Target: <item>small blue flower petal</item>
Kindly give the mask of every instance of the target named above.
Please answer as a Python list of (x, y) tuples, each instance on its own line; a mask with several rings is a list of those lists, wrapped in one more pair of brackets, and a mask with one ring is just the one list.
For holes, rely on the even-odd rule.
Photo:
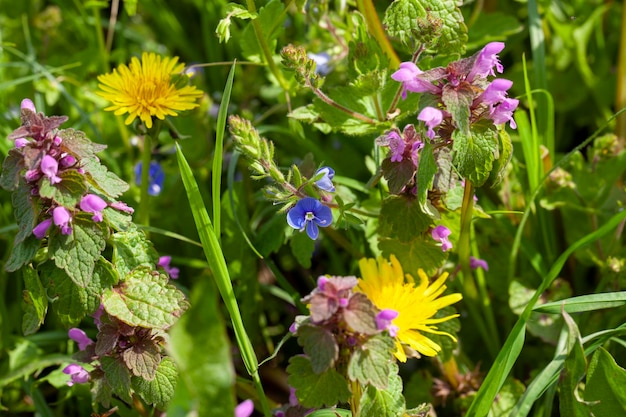
[(333, 217), (332, 214), (332, 210), (328, 207), (320, 203), (320, 207), (316, 212), (316, 217), (314, 221), (321, 227), (325, 227), (329, 226), (332, 222)]
[(309, 237), (313, 240), (317, 239), (319, 235), (319, 230), (317, 224), (313, 221), (311, 221), (307, 223), (306, 228), (306, 232)]
[[(155, 161), (151, 161), (149, 167), (149, 180), (148, 193), (153, 196), (157, 196), (161, 193), (165, 177), (165, 174), (160, 164)], [(134, 171), (135, 173), (135, 181), (137, 185), (141, 185), (141, 181), (142, 165), (141, 161), (136, 164)]]
[(315, 176), (320, 175), (318, 174), (323, 174), (323, 177), (316, 181), (315, 184), (321, 189), (328, 192), (335, 192), (335, 188), (332, 182), (335, 173), (333, 169), (329, 167), (322, 167), (315, 172)]
[(302, 231), (306, 229), (307, 234), (311, 239), (315, 240), (319, 235), (318, 227), (328, 227), (332, 222), (332, 210), (314, 198), (307, 197), (298, 201), (294, 207), (287, 213), (287, 223), (293, 228)]

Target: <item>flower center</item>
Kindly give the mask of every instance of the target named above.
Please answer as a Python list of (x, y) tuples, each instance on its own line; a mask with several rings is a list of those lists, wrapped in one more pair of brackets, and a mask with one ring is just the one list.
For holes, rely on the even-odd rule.
[(305, 216), (305, 220), (307, 221), (311, 221), (315, 219), (316, 217), (314, 213), (309, 211), (310, 212), (306, 212)]

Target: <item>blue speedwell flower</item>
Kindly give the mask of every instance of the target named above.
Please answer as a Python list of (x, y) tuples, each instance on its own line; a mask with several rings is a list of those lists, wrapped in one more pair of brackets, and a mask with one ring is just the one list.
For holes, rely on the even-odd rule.
[(287, 213), (287, 221), (290, 226), (301, 231), (306, 230), (307, 235), (314, 240), (318, 239), (319, 233), (318, 226), (323, 227), (329, 226), (332, 222), (332, 213), (330, 208), (324, 205), (319, 201), (309, 196), (298, 201), (296, 205)]
[(314, 183), (322, 190), (329, 192), (335, 192), (335, 188), (331, 180), (334, 178), (335, 173), (333, 169), (325, 166), (320, 168), (316, 171), (314, 176), (321, 174), (324, 176)]
[[(151, 161), (149, 168), (149, 182), (148, 193), (153, 196), (159, 195), (162, 190), (165, 175), (163, 170), (160, 164), (155, 161)], [(136, 164), (134, 171), (135, 171), (135, 180), (137, 185), (141, 184), (142, 165), (141, 161)]]

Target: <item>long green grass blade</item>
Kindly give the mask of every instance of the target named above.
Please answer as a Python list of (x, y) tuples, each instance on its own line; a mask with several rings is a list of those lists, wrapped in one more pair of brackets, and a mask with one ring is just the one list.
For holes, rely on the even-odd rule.
[(213, 217), (215, 229), (215, 234), (219, 241), (221, 234), (221, 180), (223, 160), (223, 151), (224, 135), (228, 110), (234, 77), (236, 61), (234, 62), (230, 70), (223, 94), (218, 114), (216, 132), (216, 138), (212, 170), (212, 189)]
[(626, 304), (626, 291), (614, 292), (579, 296), (535, 306), (533, 310), (537, 312), (543, 313), (560, 314), (563, 310), (568, 313), (572, 313), (596, 310), (621, 306)]
[(218, 289), (230, 316), (237, 343), (247, 370), (254, 380), (266, 417), (271, 416), (271, 412), (261, 385), (258, 370), (258, 362), (250, 340), (245, 330), (240, 311), (234, 293), (226, 262), (216, 234), (203, 201), (199, 188), (192, 171), (183, 153), (179, 143), (176, 143), (176, 154), (181, 175), (196, 226), (205, 255), (213, 273)]
[(614, 215), (601, 227), (577, 241), (558, 257), (541, 284), (518, 319), (479, 390), (467, 413), (468, 416), (483, 417), (487, 415), (496, 396), (517, 359), (523, 345), (525, 326), (537, 301), (541, 295), (557, 277), (567, 260), (573, 252), (599, 239), (614, 230), (626, 217), (626, 210)]

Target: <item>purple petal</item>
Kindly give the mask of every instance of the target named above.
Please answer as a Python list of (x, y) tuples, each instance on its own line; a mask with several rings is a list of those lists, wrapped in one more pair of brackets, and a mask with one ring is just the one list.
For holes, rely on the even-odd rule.
[(45, 236), (52, 223), (52, 219), (50, 218), (45, 220), (44, 220), (34, 227), (36, 228), (33, 229), (33, 233), (37, 239), (43, 239)]
[(61, 227), (66, 226), (69, 222), (71, 218), (71, 216), (67, 209), (61, 206), (57, 206), (53, 211), (53, 220), (55, 225)]
[(506, 93), (511, 87), (513, 83), (512, 81), (505, 79), (499, 78), (493, 80), (481, 95), (482, 102), (488, 105), (496, 104), (506, 99), (507, 94)]
[(236, 406), (234, 414), (235, 417), (249, 417), (252, 413), (254, 410), (254, 404), (252, 400), (248, 399)]
[(431, 234), (433, 239), (441, 241), (442, 239), (446, 239), (451, 233), (451, 231), (446, 227), (442, 225), (439, 225), (432, 230)]
[(34, 113), (36, 113), (36, 109), (34, 103), (29, 99), (23, 99), (21, 102), (21, 110), (28, 110)]
[(44, 175), (50, 179), (50, 183), (53, 184), (61, 182), (61, 178), (56, 175), (58, 171), (58, 164), (57, 160), (49, 155), (45, 155), (41, 161), (40, 168)]
[(470, 267), (473, 269), (481, 268), (486, 271), (490, 270), (489, 269), (488, 263), (484, 260), (475, 258), (476, 257), (470, 256)]
[(84, 331), (78, 328), (71, 328), (68, 332), (68, 337), (78, 343), (79, 350), (83, 351), (89, 345), (94, 343), (86, 334)]
[(485, 78), (489, 75), (495, 76), (494, 67), (500, 74), (504, 70), (498, 58), (497, 54), (504, 50), (505, 44), (501, 42), (491, 42), (482, 49), (467, 77), (467, 81), (472, 82), (476, 77)]

